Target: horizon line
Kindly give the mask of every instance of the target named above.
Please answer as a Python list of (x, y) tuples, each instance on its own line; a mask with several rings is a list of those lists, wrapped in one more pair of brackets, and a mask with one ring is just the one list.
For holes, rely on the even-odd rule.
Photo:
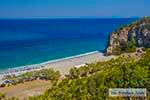
[(0, 18), (0, 20), (3, 19), (122, 19), (135, 18), (144, 18), (142, 17), (28, 17), (24, 18)]

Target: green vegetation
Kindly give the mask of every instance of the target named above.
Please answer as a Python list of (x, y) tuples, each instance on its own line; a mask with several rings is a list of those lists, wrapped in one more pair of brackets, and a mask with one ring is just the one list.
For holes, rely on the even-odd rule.
[[(76, 68), (71, 69), (69, 74), (66, 79), (65, 79), (57, 85), (52, 87), (51, 89), (47, 90), (45, 94), (35, 97), (30, 97), (29, 100), (109, 100), (125, 100), (125, 98), (112, 98), (108, 97), (108, 92), (109, 88), (146, 88), (148, 92), (147, 93), (148, 96), (150, 96), (150, 50), (147, 50), (145, 55), (139, 60), (138, 61), (133, 58), (121, 57), (105, 62), (101, 62), (90, 64), (87, 65), (78, 69)], [(137, 100), (137, 98), (133, 97), (134, 99), (132, 100)], [(126, 100), (130, 100), (128, 99), (126, 98)]]
[(5, 98), (5, 94), (1, 93), (0, 94), (0, 100), (4, 98)]
[(136, 50), (137, 44), (136, 46), (136, 41), (133, 37), (131, 40), (132, 41), (128, 41), (127, 46), (127, 47), (126, 51), (129, 52), (135, 52)]
[(10, 84), (1, 84), (4, 85), (0, 87), (10, 86), (8, 85), (14, 85), (25, 82), (29, 81), (38, 80), (36, 79), (47, 80), (51, 80), (52, 84), (55, 85), (58, 80), (60, 76), (60, 75), (59, 71), (55, 71), (52, 69), (41, 69), (43, 70), (28, 72), (18, 76), (8, 76), (4, 79), (11, 81)]
[(121, 46), (121, 50), (120, 54), (125, 53), (135, 52), (137, 47), (137, 46), (136, 42), (135, 37), (132, 37), (130, 41), (129, 41), (123, 45)]

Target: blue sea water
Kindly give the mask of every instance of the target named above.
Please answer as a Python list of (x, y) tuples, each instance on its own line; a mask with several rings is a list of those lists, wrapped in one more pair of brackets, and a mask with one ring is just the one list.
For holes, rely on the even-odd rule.
[(129, 18), (127, 19), (6, 19), (0, 20), (0, 69), (6, 69), (21, 66), (36, 64), (48, 61), (76, 55), (94, 51), (105, 51), (108, 41), (110, 33), (119, 27), (137, 20), (138, 19)]

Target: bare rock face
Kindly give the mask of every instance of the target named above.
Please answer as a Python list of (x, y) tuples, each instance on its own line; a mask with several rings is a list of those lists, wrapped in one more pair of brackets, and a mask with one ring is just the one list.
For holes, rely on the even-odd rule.
[(133, 23), (126, 26), (122, 27), (116, 31), (111, 34), (109, 42), (109, 45), (106, 52), (107, 55), (118, 54), (123, 53), (121, 52), (126, 52), (133, 51), (133, 48), (138, 47), (150, 47), (150, 17), (145, 17)]

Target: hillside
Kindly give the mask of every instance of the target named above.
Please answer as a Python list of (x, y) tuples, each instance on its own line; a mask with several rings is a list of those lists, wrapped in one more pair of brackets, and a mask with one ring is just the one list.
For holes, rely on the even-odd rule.
[(145, 17), (141, 19), (140, 19), (137, 21), (125, 26), (123, 26), (117, 30), (113, 32), (110, 36), (109, 45), (107, 49), (107, 54), (110, 55), (115, 54), (113, 55), (120, 54), (126, 52), (134, 52), (137, 47), (150, 47), (150, 17)]
[[(119, 58), (110, 60), (111, 61), (104, 62), (100, 62), (87, 65), (78, 69), (76, 68), (71, 69), (69, 74), (66, 79), (65, 78), (62, 82), (48, 90), (45, 94), (37, 97), (32, 97), (28, 99), (31, 100), (129, 100), (129, 99), (122, 97), (116, 97), (118, 98), (108, 96), (108, 92), (109, 88), (146, 88), (147, 90), (147, 95), (150, 96), (150, 70), (150, 64), (149, 66), (150, 58), (150, 50), (146, 50), (146, 54), (144, 54), (140, 60), (136, 60), (133, 58), (120, 56)], [(133, 100), (145, 100), (145, 98), (137, 99), (141, 97), (133, 97)]]

